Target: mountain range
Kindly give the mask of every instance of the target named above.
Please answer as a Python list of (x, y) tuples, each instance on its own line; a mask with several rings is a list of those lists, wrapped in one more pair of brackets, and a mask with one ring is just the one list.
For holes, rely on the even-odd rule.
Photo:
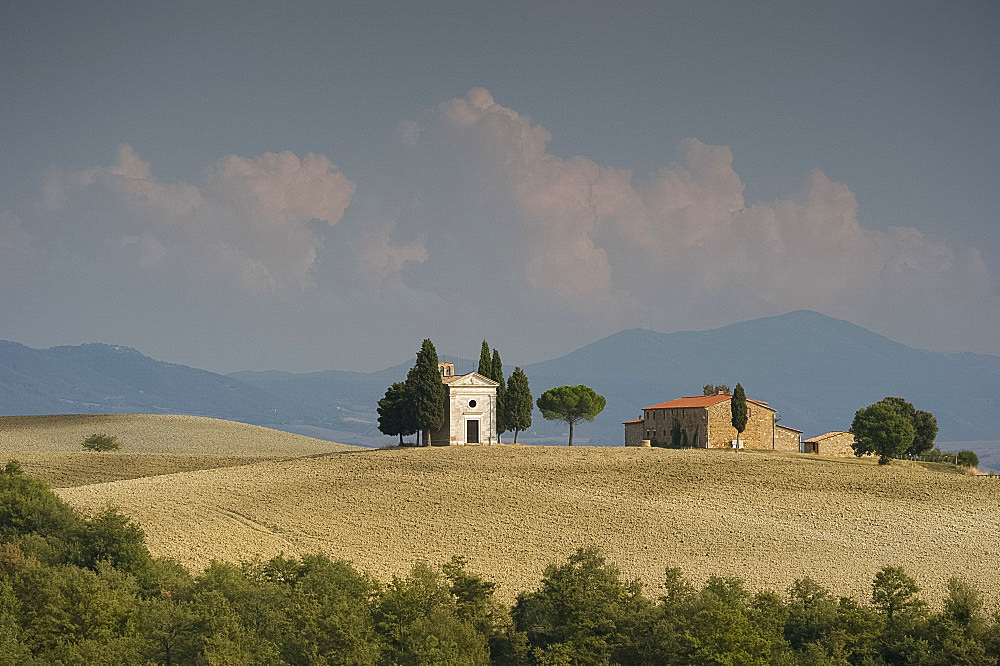
[[(639, 329), (623, 330), (558, 358), (524, 366), (534, 395), (560, 384), (587, 384), (606, 397), (608, 405), (592, 424), (584, 423), (576, 429), (581, 442), (617, 445), (623, 442), (622, 421), (637, 417), (643, 407), (684, 395), (700, 395), (703, 384), (743, 384), (749, 397), (769, 402), (778, 412), (782, 424), (805, 431), (804, 437), (849, 427), (856, 410), (889, 395), (902, 396), (938, 417), (940, 441), (995, 440), (1000, 429), (1000, 357), (968, 353), (945, 354), (911, 348), (848, 322), (810, 311), (798, 311), (703, 331), (663, 333)], [(184, 413), (242, 421), (348, 443), (375, 445), (392, 442), (377, 431), (376, 403), (390, 383), (405, 378), (409, 362), (370, 373), (329, 370), (311, 373), (245, 371), (224, 375), (152, 359), (131, 348), (101, 344), (33, 349), (17, 343), (0, 341), (0, 415), (63, 413)], [(564, 442), (563, 426), (543, 420), (537, 410), (524, 441)], [(476, 369), (473, 360), (442, 358), (456, 363), (458, 373)]]

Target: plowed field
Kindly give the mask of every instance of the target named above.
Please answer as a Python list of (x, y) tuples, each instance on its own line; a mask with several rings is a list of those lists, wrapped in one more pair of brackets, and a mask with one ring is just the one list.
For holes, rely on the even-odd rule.
[(473, 568), (499, 583), (504, 599), (537, 584), (545, 563), (563, 559), (578, 546), (595, 544), (628, 575), (656, 587), (665, 567), (678, 566), (698, 581), (712, 574), (740, 576), (752, 587), (783, 591), (795, 578), (808, 575), (839, 593), (867, 599), (873, 574), (884, 564), (899, 564), (915, 575), (928, 600), (939, 600), (950, 575), (964, 576), (991, 600), (1000, 600), (1000, 482), (997, 478), (965, 476), (902, 461), (882, 468), (867, 460), (820, 459), (804, 455), (749, 452), (580, 447), (501, 446), (367, 451), (285, 461), (273, 461), (61, 489), (60, 496), (88, 512), (113, 502), (144, 527), (152, 551), (200, 568), (214, 558), (228, 560), (322, 551), (384, 578), (406, 572), (418, 559), (440, 564), (454, 554), (466, 554)]

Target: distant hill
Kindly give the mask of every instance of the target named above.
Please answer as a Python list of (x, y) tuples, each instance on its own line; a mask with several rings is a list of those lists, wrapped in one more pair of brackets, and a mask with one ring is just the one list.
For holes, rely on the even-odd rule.
[(965, 353), (945, 354), (914, 349), (850, 323), (810, 311), (796, 312), (738, 323), (714, 330), (665, 334), (641, 329), (624, 330), (556, 359), (525, 367), (535, 392), (551, 385), (585, 383), (607, 397), (607, 407), (591, 428), (592, 437), (622, 439), (620, 422), (640, 416), (640, 408), (679, 396), (700, 395), (703, 384), (743, 384), (748, 396), (767, 401), (778, 411), (782, 424), (804, 430), (806, 437), (826, 431), (849, 428), (856, 410), (889, 395), (905, 397), (921, 409), (931, 411), (938, 419), (941, 440), (995, 440), (1000, 429), (1000, 357)]
[[(779, 413), (782, 424), (801, 429), (806, 436), (849, 427), (855, 410), (888, 395), (902, 396), (938, 417), (941, 441), (996, 440), (1000, 427), (1000, 357), (966, 353), (944, 354), (910, 348), (855, 325), (811, 311), (799, 311), (753, 320), (713, 330), (665, 333), (636, 329), (624, 330), (558, 358), (525, 366), (534, 395), (559, 384), (588, 384), (607, 398), (607, 407), (593, 424), (582, 424), (577, 432), (581, 442), (618, 445), (623, 441), (622, 421), (639, 416), (642, 407), (676, 397), (699, 394), (704, 383), (743, 384), (750, 397), (768, 401)], [(390, 383), (405, 378), (407, 362), (371, 374), (331, 370), (313, 373), (239, 372), (226, 376), (151, 359), (133, 349), (96, 344), (40, 350), (0, 341), (0, 415), (60, 413), (180, 413), (218, 417), (280, 428), (346, 443), (376, 444), (390, 442), (377, 431), (376, 403)], [(563, 441), (563, 427), (543, 420), (536, 411), (527, 441)], [(475, 362), (461, 359), (459, 369), (471, 369)]]
[(270, 413), (293, 418), (294, 406), (249, 384), (211, 372), (154, 360), (131, 348), (101, 344), (57, 347), (41, 350), (10, 342), (0, 341), (0, 415), (23, 415), (77, 413), (178, 413), (216, 417), (254, 423)]

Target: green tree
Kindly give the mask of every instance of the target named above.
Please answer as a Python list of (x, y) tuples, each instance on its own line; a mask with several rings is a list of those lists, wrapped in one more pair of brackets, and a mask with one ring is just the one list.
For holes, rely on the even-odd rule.
[(496, 430), (498, 438), (504, 432), (510, 428), (507, 424), (508, 418), (506, 400), (506, 388), (501, 358), (497, 349), (494, 348), (492, 354), (490, 379), (498, 383), (496, 395)]
[(445, 391), (438, 367), (438, 358), (436, 350), (430, 339), (424, 339), (417, 355), (415, 364), (408, 373), (406, 380), (406, 389), (413, 409), (414, 421), (418, 429), (423, 430), (423, 440), (425, 445), (431, 445), (431, 431), (441, 428), (444, 422), (445, 412)]
[(933, 448), (938, 430), (937, 419), (929, 412), (920, 410), (916, 410), (914, 414), (913, 421), (915, 432), (914, 441), (907, 453), (914, 455), (919, 455)]
[(859, 457), (866, 454), (878, 454), (880, 465), (888, 464), (891, 459), (900, 457), (911, 447), (915, 436), (915, 428), (905, 409), (892, 399), (886, 399), (857, 411), (850, 430), (854, 435), (855, 441), (853, 445), (855, 455)]
[(414, 433), (417, 429), (413, 412), (413, 407), (405, 382), (395, 382), (387, 389), (383, 398), (379, 400), (377, 409), (378, 415), (378, 429), (383, 433), (390, 436), (399, 435), (399, 445), (403, 445), (403, 437)]
[(906, 455), (920, 455), (929, 451), (933, 448), (938, 429), (936, 418), (929, 412), (916, 409), (913, 404), (900, 397), (886, 397), (881, 401), (896, 407), (914, 426), (915, 435), (912, 443), (905, 452)]
[(720, 394), (730, 394), (730, 389), (727, 385), (723, 384), (717, 385), (710, 384), (706, 384), (703, 388), (703, 395), (708, 396)]
[(468, 605), (460, 606), (448, 581), (426, 564), (418, 563), (406, 579), (394, 578), (378, 596), (375, 614), (376, 629), (385, 641), (385, 650), (380, 663), (404, 666), (418, 666), (422, 664), (467, 665), (489, 664), (488, 637), (477, 630), (474, 617), (463, 619), (463, 615), (476, 615)]
[(551, 420), (559, 420), (567, 422), (569, 426), (569, 438), (568, 445), (572, 446), (574, 425), (582, 420), (592, 421), (604, 408), (606, 404), (605, 398), (593, 391), (590, 387), (583, 385), (561, 386), (547, 390), (537, 399), (536, 403), (544, 418)]
[(739, 440), (747, 425), (748, 415), (745, 392), (741, 384), (737, 383), (731, 399), (731, 421), (734, 428), (737, 432), (736, 440)]
[(547, 565), (539, 588), (533, 592), (519, 594), (512, 610), (512, 617), (517, 631), (525, 633), (538, 663), (591, 664), (610, 663), (613, 651), (621, 639), (619, 625), (629, 603), (639, 596), (640, 587), (623, 583), (620, 570), (605, 560), (594, 547), (578, 549), (563, 565)]
[(82, 447), (86, 449), (100, 452), (114, 450), (119, 450), (120, 444), (116, 436), (100, 433), (96, 433), (87, 437), (83, 442)]
[(493, 368), (491, 352), (487, 341), (484, 339), (482, 343), (481, 352), (477, 372), (481, 375), (488, 378), (492, 378)]
[(968, 467), (978, 467), (979, 461), (978, 456), (974, 451), (968, 450), (959, 450), (956, 455), (956, 461), (958, 465)]
[(524, 431), (530, 427), (533, 407), (533, 398), (531, 394), (527, 377), (520, 367), (515, 367), (514, 371), (508, 381), (506, 395), (506, 405), (507, 427), (514, 431), (514, 442), (516, 445), (518, 431)]
[(914, 579), (907, 575), (902, 567), (885, 565), (875, 576), (872, 586), (872, 606), (883, 615), (887, 622), (892, 622), (907, 614), (920, 613), (925, 609), (926, 605), (918, 596), (919, 588)]

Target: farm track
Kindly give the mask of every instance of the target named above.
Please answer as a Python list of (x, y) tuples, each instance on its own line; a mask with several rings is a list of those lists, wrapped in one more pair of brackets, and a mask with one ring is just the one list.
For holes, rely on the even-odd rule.
[(742, 577), (750, 587), (784, 591), (795, 578), (808, 575), (839, 593), (866, 600), (874, 573), (884, 564), (900, 564), (917, 577), (927, 599), (939, 602), (950, 575), (966, 577), (991, 601), (1000, 600), (1000, 517), (995, 509), (998, 487), (995, 482), (907, 462), (881, 468), (867, 460), (843, 460), (774, 453), (507, 445), (509, 446), (384, 450), (260, 462), (58, 490), (67, 501), (90, 512), (112, 502), (144, 526), (151, 550), (199, 569), (215, 558), (229, 561), (318, 552), (345, 559), (385, 580), (405, 573), (419, 560), (440, 564), (456, 553), (467, 556), (473, 569), (498, 582), (500, 595), (506, 599), (537, 584), (545, 564), (563, 559), (578, 546), (596, 545), (627, 574), (655, 589), (666, 566), (678, 566), (696, 582), (712, 574)]

